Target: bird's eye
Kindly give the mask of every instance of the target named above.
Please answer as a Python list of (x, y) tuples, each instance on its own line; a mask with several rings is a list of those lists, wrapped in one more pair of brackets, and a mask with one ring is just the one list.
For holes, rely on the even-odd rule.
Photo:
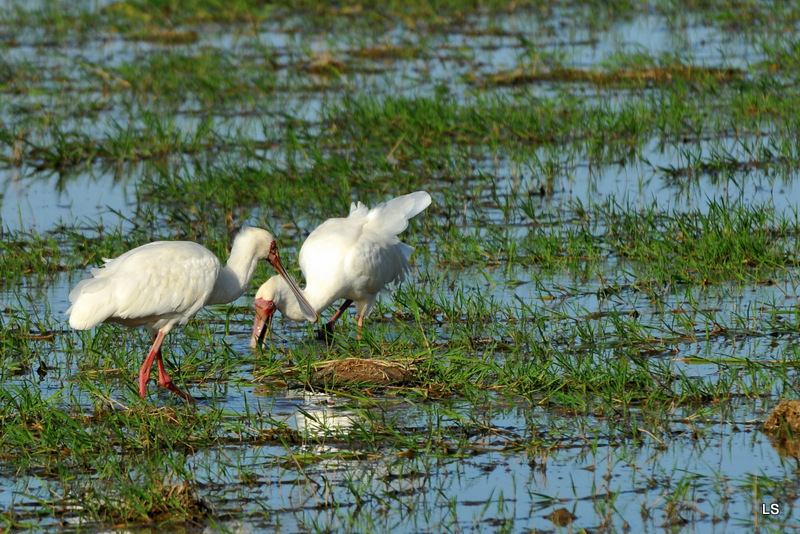
[(275, 302), (273, 301), (269, 301), (267, 304), (266, 308), (270, 310), (274, 310), (276, 307)]

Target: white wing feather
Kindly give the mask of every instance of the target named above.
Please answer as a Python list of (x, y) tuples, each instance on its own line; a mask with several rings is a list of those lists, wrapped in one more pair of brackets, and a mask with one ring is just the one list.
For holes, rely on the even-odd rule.
[(174, 241), (160, 241), (141, 246), (106, 262), (103, 267), (92, 269), (93, 278), (81, 281), (70, 293), (69, 298), (73, 305), (66, 311), (70, 316), (70, 325), (76, 329), (88, 329), (102, 322), (115, 322), (129, 326), (150, 325), (155, 329), (170, 329), (176, 324), (183, 324), (206, 303), (222, 266), (218, 259), (209, 251), (197, 243)]

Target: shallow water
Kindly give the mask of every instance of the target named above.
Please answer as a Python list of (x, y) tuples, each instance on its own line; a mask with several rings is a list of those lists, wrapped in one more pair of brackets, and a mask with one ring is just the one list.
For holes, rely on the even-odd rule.
[[(658, 529), (673, 521), (685, 521), (705, 531), (738, 531), (736, 524), (750, 525), (757, 501), (748, 491), (750, 477), (792, 479), (797, 465), (779, 454), (770, 440), (757, 429), (771, 408), (771, 400), (732, 399), (723, 413), (685, 407), (671, 410), (668, 427), (653, 427), (646, 412), (605, 416), (579, 415), (500, 398), (488, 399), (479, 415), (471, 402), (456, 400), (431, 402), (375, 397), (367, 407), (339, 395), (261, 386), (248, 383), (254, 369), (246, 364), (241, 370), (243, 384), (230, 383), (221, 388), (212, 383), (188, 388), (191, 394), (209, 399), (198, 408), (222, 407), (231, 417), (253, 410), (310, 438), (306, 445), (227, 445), (198, 451), (182, 460), (196, 478), (202, 497), (212, 503), (222, 518), (231, 513), (243, 518), (221, 523), (232, 531), (275, 527), (288, 532), (302, 531), (310, 525), (324, 525), (328, 528), (427, 531), (443, 527), (479, 530), (505, 524), (514, 531), (553, 528), (548, 515), (564, 507), (581, 527), (643, 530)], [(779, 359), (784, 351), (798, 350), (796, 339), (745, 338), (740, 341), (714, 337), (674, 344), (670, 370), (700, 381), (718, 380), (742, 367), (713, 364), (716, 358)], [(436, 454), (407, 457), (394, 448), (361, 449), (348, 437), (358, 426), (386, 420), (399, 432), (452, 426), (454, 440), (463, 424), (452, 415), (491, 426), (495, 431), (469, 438), (454, 446), (467, 453), (456, 457)], [(47, 396), (61, 396), (67, 404), (77, 401), (92, 411), (92, 395), (76, 389), (70, 376), (81, 371), (79, 361), (59, 361), (58, 352), (42, 351), (50, 371), (43, 379), (34, 372), (6, 378), (6, 387), (37, 387)], [(53, 488), (44, 481), (7, 476), (2, 505), (19, 511), (34, 506), (34, 498), (51, 499)], [(718, 321), (725, 323), (725, 310), (739, 305), (758, 309), (776, 296), (744, 286), (737, 291), (691, 296), (720, 311)], [(559, 315), (581, 316), (603, 310), (606, 304), (593, 295), (559, 302)], [(44, 293), (31, 296), (48, 298), (56, 321), (67, 304), (65, 294), (74, 280), (65, 275)], [(247, 354), (249, 335), (247, 317), (237, 317), (226, 339), (234, 352)], [(279, 318), (275, 335), (281, 344), (292, 344), (309, 333)], [(0, 300), (14, 308), (30, 298), (4, 292)], [(292, 455), (310, 455), (317, 459), (299, 469), (291, 465)], [(133, 335), (126, 343), (146, 347), (145, 336)], [(526, 300), (537, 300), (519, 285), (515, 295)], [(153, 401), (173, 402), (171, 395), (160, 391)], [(172, 345), (170, 359), (180, 360), (181, 347)], [(359, 523), (359, 518), (383, 518), (380, 524)], [(213, 321), (215, 313), (202, 312), (200, 322)], [(687, 356), (705, 358), (709, 363), (682, 361)], [(636, 303), (647, 322), (646, 306)], [(616, 306), (630, 306), (618, 295)], [(508, 292), (500, 288), (495, 297), (502, 299)], [(778, 383), (773, 392), (777, 398), (783, 393)], [(524, 444), (533, 440), (538, 444), (527, 450)]]
[[(466, 530), (507, 525), (517, 531), (554, 528), (548, 516), (556, 509), (566, 508), (582, 527), (630, 528), (637, 531), (663, 528), (666, 523), (685, 520), (703, 530), (736, 532), (738, 522), (747, 526), (760, 502), (747, 491), (750, 476), (791, 480), (796, 467), (792, 459), (784, 459), (758, 427), (771, 408), (772, 400), (733, 400), (727, 410), (728, 418), (707, 417), (688, 408), (676, 408), (668, 428), (652, 429), (643, 413), (639, 444), (630, 443), (630, 419), (570, 415), (522, 402), (515, 406), (500, 398), (489, 402), (481, 418), (499, 431), (497, 435), (468, 439), (472, 454), (458, 458), (437, 456), (405, 459), (392, 449), (360, 450), (339, 439), (364, 420), (364, 409), (392, 423), (397, 431), (440, 424), (440, 407), (469, 419), (476, 417), (469, 402), (422, 403), (376, 398), (377, 406), (361, 407), (346, 397), (233, 383), (218, 389), (213, 383), (189, 388), (192, 395), (210, 398), (232, 416), (246, 412), (246, 406), (306, 435), (331, 439), (328, 445), (223, 445), (218, 449), (202, 450), (186, 458), (186, 468), (196, 476), (201, 494), (221, 512), (245, 516), (222, 525), (236, 531), (280, 526), (283, 532), (303, 531), (311, 523), (332, 528), (392, 530), (411, 526), (410, 531), (430, 531), (448, 525)], [(670, 344), (670, 370), (699, 381), (717, 381), (743, 369), (735, 363), (719, 366), (716, 359), (780, 360), (783, 354), (799, 350), (795, 337), (707, 337), (699, 330), (697, 340)], [(497, 284), (487, 285), (483, 277), (464, 278), (464, 272), (454, 274), (466, 288), (477, 287), (502, 303), (519, 297), (559, 316), (582, 317), (609, 309), (637, 309), (658, 332), (669, 317), (649, 310), (647, 301), (628, 291), (606, 300), (597, 298), (598, 283), (581, 283), (575, 295), (551, 302), (527, 283), (512, 288), (503, 283), (504, 269), (496, 270)], [(662, 307), (677, 311), (683, 299), (705, 303), (721, 325), (735, 321), (738, 309), (748, 308), (754, 331), (764, 331), (757, 323), (770, 318), (770, 310), (789, 306), (784, 295), (797, 295), (796, 286), (746, 286), (695, 288), (690, 295), (670, 297)], [(12, 308), (23, 306), (69, 336), (62, 314), (68, 305), (66, 294), (77, 278), (66, 273), (44, 288), (32, 280), (0, 293), (0, 302)], [(79, 362), (61, 360), (57, 351), (41, 350), (50, 371), (42, 380), (32, 368), (27, 375), (6, 377), (6, 386), (38, 387), (48, 397), (61, 394), (66, 402), (78, 401), (91, 411), (92, 396), (69, 385)], [(31, 496), (50, 499), (52, 488), (44, 481), (6, 476), (3, 507), (19, 510), (34, 506)], [(249, 316), (237, 313), (225, 340), (236, 353), (248, 354)], [(272, 340), (289, 347), (309, 332), (279, 317)], [(518, 446), (507, 449), (508, 441), (526, 442), (526, 436), (543, 436), (548, 452), (526, 451)], [(325, 457), (299, 470), (286, 465), (291, 453)], [(691, 490), (677, 517), (670, 497), (688, 486)], [(127, 335), (134, 354), (147, 348), (145, 335)], [(560, 325), (556, 321), (543, 334), (557, 344)], [(199, 322), (215, 321), (219, 310), (201, 312)], [(384, 522), (376, 525), (358, 523), (358, 517), (382, 517)], [(171, 345), (170, 360), (181, 360), (182, 346)], [(248, 382), (254, 369), (248, 365), (241, 369), (241, 377)], [(776, 399), (785, 394), (779, 382), (771, 386)], [(236, 304), (248, 310), (249, 298), (245, 295)], [(50, 312), (30, 303), (49, 301)], [(169, 394), (161, 392), (154, 399), (173, 402)], [(576, 285), (574, 280), (553, 279), (557, 284)], [(709, 363), (684, 361), (686, 357), (703, 358)], [(438, 333), (445, 342), (449, 332), (443, 328)], [(416, 511), (403, 521), (404, 510)], [(178, 331), (171, 334), (173, 341), (184, 334)]]
[[(792, 480), (796, 464), (782, 461), (773, 446), (756, 429), (756, 420), (691, 420), (696, 414), (678, 409), (673, 423), (659, 435), (643, 433), (639, 445), (621, 444), (614, 437), (621, 431), (613, 419), (571, 416), (525, 406), (493, 408), (490, 421), (500, 430), (507, 429), (517, 436), (544, 434), (549, 452), (521, 451), (501, 435), (470, 439), (471, 453), (459, 458), (421, 455), (408, 459), (390, 450), (355, 450), (349, 445), (301, 445), (290, 447), (271, 445), (224, 446), (200, 451), (185, 459), (186, 466), (195, 476), (204, 498), (213, 503), (220, 515), (245, 513), (246, 519), (221, 523), (232, 530), (280, 525), (281, 531), (302, 531), (312, 523), (333, 529), (429, 531), (443, 527), (480, 530), (505, 523), (515, 531), (553, 528), (549, 516), (554, 509), (566, 508), (584, 528), (650, 530), (685, 521), (704, 531), (737, 531), (736, 523), (748, 524), (759, 505), (748, 492), (751, 476)], [(290, 418), (313, 407), (316, 419), (327, 419), (338, 432), (348, 432), (341, 409), (328, 418), (323, 407), (336, 398), (294, 394), (275, 400), (271, 416)], [(3, 505), (21, 507), (33, 496), (50, 497), (46, 484), (25, 478), (11, 483)], [(389, 403), (379, 409), (399, 417), (398, 431), (410, 421), (424, 421), (437, 407)], [(760, 405), (748, 401), (731, 407), (731, 413), (765, 414)], [(291, 465), (290, 455), (310, 454), (318, 459), (301, 468)], [(456, 403), (446, 407), (456, 413), (470, 412)], [(687, 499), (676, 498), (687, 484), (692, 486)], [(366, 522), (382, 518), (379, 524), (359, 523), (361, 516)], [(588, 441), (596, 445), (590, 450), (583, 444)]]
[[(198, 481), (200, 492), (220, 513), (238, 516), (222, 524), (233, 531), (273, 529), (284, 531), (501, 531), (558, 530), (549, 516), (562, 507), (574, 515), (573, 528), (643, 531), (688, 528), (713, 532), (747, 532), (762, 518), (760, 506), (771, 498), (753, 494), (753, 479), (795, 480), (797, 465), (782, 456), (758, 427), (778, 398), (798, 391), (783, 381), (764, 385), (760, 376), (745, 376), (742, 383), (754, 389), (767, 387), (771, 396), (752, 400), (747, 391), (728, 401), (727, 417), (706, 416), (704, 408), (673, 408), (668, 428), (653, 428), (647, 414), (607, 416), (569, 413), (519, 399), (489, 398), (481, 414), (466, 400), (415, 402), (380, 395), (367, 407), (346, 397), (248, 382), (253, 366), (241, 365), (239, 383), (189, 386), (192, 394), (213, 399), (232, 419), (253, 408), (315, 440), (297, 445), (226, 445), (194, 453), (181, 460)], [(669, 325), (681, 315), (682, 303), (691, 302), (709, 314), (697, 317), (696, 339), (667, 341), (661, 349), (670, 372), (701, 381), (724, 380), (729, 373), (749, 372), (736, 362), (718, 363), (733, 357), (768, 364), (798, 351), (797, 336), (721, 336), (709, 331), (715, 324), (762, 332), (774, 317), (798, 305), (796, 275), (772, 285), (748, 284), (693, 289), (685, 295), (670, 293), (658, 305), (632, 291), (600, 299), (601, 282), (557, 274), (532, 273), (532, 268), (501, 268), (477, 271), (457, 269), (444, 275), (442, 287), (480, 295), (509, 307), (520, 301), (549, 316), (579, 318), (612, 329), (592, 316), (611, 310), (637, 311), (656, 337), (669, 338)], [(648, 139), (628, 163), (596, 165), (587, 154), (560, 175), (553, 194), (535, 201), (537, 211), (559, 213), (579, 202), (588, 205), (614, 199), (623, 204), (656, 205), (665, 210), (702, 210), (713, 200), (768, 204), (779, 214), (795, 218), (798, 204), (795, 170), (778, 175), (755, 167), (724, 177), (669, 178), (664, 169), (682, 169), (722, 152), (741, 162), (769, 147), (769, 135), (753, 134), (665, 146), (659, 138)], [(0, 221), (3, 230), (51, 230), (59, 226), (128, 226), (137, 213), (137, 186), (151, 172), (146, 163), (115, 168), (106, 163), (94, 163), (65, 174), (45, 174), (30, 167), (0, 167)], [(558, 10), (539, 49), (567, 55), (566, 67), (594, 68), (621, 50), (690, 53), (703, 65), (745, 68), (760, 57), (748, 38), (690, 22), (676, 30), (659, 15), (649, 14), (599, 30), (577, 27)], [(376, 74), (343, 74), (348, 89), (399, 95), (431, 94), (442, 83), (462, 98), (470, 98), (469, 84), (455, 82), (479, 66), (485, 75), (526, 65), (528, 54), (519, 37), (534, 37), (542, 23), (534, 15), (488, 21), (504, 30), (497, 37), (452, 31), (434, 36), (433, 56), (393, 62)], [(69, 290), (85, 273), (67, 273), (52, 280), (26, 279), (12, 287), (0, 286), (3, 327), (15, 326), (12, 309), (36, 317), (30, 333), (44, 327), (58, 333), (56, 344), (40, 342), (38, 355), (51, 370), (41, 379), (34, 369), (5, 377), (4, 387), (31, 387), (92, 409), (92, 394), (70, 387), (81, 365), (59, 350), (59, 343), (81, 343), (81, 336), (70, 331), (63, 318)], [(342, 438), (367, 421), (365, 415), (394, 424), (397, 431), (447, 425), (456, 436), (459, 424), (477, 419), (497, 432), (469, 437), (460, 444), (463, 456), (433, 451), (408, 458), (390, 447), (361, 451)], [(159, 45), (127, 42), (110, 35), (89, 43), (67, 43), (56, 51), (32, 46), (42, 35), (24, 33), (9, 53), (34, 60), (44, 68), (77, 59), (111, 58), (111, 66), (159, 52)], [(486, 159), (477, 165), (494, 191), (474, 186), (485, 198), (539, 189), (531, 160), (562, 157), (542, 149), (533, 149), (517, 161)], [(48, 499), (57, 488), (31, 474), (20, 475), (0, 470), (0, 509), (34, 509), (37, 497)], [(299, 96), (277, 93), (271, 108), (310, 122), (317, 121), (333, 97), (320, 90)], [(270, 27), (256, 38), (275, 52), (279, 66), (297, 60), (294, 35)], [(240, 312), (234, 315), (224, 341), (236, 354), (249, 354), (250, 317)], [(211, 31), (192, 46), (252, 50), (246, 36)], [(233, 116), (219, 123), (254, 139), (265, 140), (264, 119)], [(305, 340), (310, 331), (279, 318), (273, 338), (284, 348)], [(314, 40), (309, 51), (350, 54), (361, 39), (351, 41)], [(467, 221), (513, 226), (491, 202)], [(417, 42), (419, 35), (403, 25), (380, 38), (397, 45)], [(543, 326), (544, 341), (557, 346), (569, 321), (557, 319)], [(189, 328), (210, 324), (220, 332), (221, 310), (203, 311)], [(133, 355), (147, 350), (146, 336), (133, 333), (125, 345)], [(320, 457), (300, 470), (288, 460), (303, 453)], [(122, 116), (112, 111), (86, 131), (99, 131)], [(613, 107), (606, 95), (585, 90), (587, 100)], [(793, 502), (781, 502), (780, 520), (793, 521)], [(189, 132), (198, 119), (182, 114), (175, 121)], [(443, 326), (434, 332), (442, 344), (457, 333)], [(38, 518), (40, 528), (58, 527), (59, 518)], [(546, 95), (555, 89), (545, 82), (530, 90)], [(251, 297), (243, 296), (233, 304), (249, 310)], [(186, 349), (175, 343), (174, 361), (181, 361)], [(265, 150), (265, 158), (281, 159), (282, 152)], [(213, 360), (219, 347), (210, 345), (205, 355)], [(394, 306), (387, 294), (379, 311)], [(169, 403), (169, 396), (161, 393), (152, 399)], [(600, 355), (614, 358), (611, 345)], [(419, 265), (419, 274), (436, 268)], [(635, 283), (625, 277), (612, 283)]]
[(5, 230), (20, 230), (45, 232), (60, 226), (90, 226), (94, 228), (100, 225), (117, 226), (122, 222), (124, 228), (129, 225), (120, 220), (119, 214), (129, 218), (135, 210), (137, 173), (135, 167), (119, 174), (100, 169), (95, 172), (80, 173), (65, 177), (55, 173), (48, 177), (27, 169), (5, 172), (5, 181), (0, 184), (0, 221)]

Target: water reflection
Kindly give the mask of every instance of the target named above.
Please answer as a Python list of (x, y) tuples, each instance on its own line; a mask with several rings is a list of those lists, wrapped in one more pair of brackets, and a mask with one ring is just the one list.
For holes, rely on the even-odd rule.
[(273, 412), (273, 417), (286, 414), (281, 408), (285, 406), (293, 406), (294, 414), (287, 419), (291, 426), (307, 437), (326, 437), (344, 435), (358, 422), (364, 419), (349, 409), (334, 396), (320, 392), (300, 390), (290, 390), (281, 398), (276, 400), (275, 408), (278, 412)]
[(69, 227), (87, 225), (94, 228), (103, 225), (116, 226), (123, 222), (123, 229), (130, 227), (117, 214), (128, 217), (133, 214), (136, 204), (135, 188), (139, 175), (134, 165), (122, 172), (97, 167), (96, 172), (87, 172), (83, 169), (67, 175), (55, 172), (44, 174), (28, 167), (0, 169), (0, 224), (4, 230), (12, 230), (45, 232), (62, 225)]

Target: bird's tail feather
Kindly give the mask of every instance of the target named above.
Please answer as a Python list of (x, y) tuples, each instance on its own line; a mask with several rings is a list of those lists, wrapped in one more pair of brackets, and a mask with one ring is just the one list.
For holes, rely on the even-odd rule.
[(69, 299), (72, 304), (65, 313), (70, 316), (69, 322), (71, 327), (78, 330), (90, 329), (109, 317), (114, 305), (102, 291), (112, 282), (105, 278), (90, 278), (81, 281), (69, 294)]

